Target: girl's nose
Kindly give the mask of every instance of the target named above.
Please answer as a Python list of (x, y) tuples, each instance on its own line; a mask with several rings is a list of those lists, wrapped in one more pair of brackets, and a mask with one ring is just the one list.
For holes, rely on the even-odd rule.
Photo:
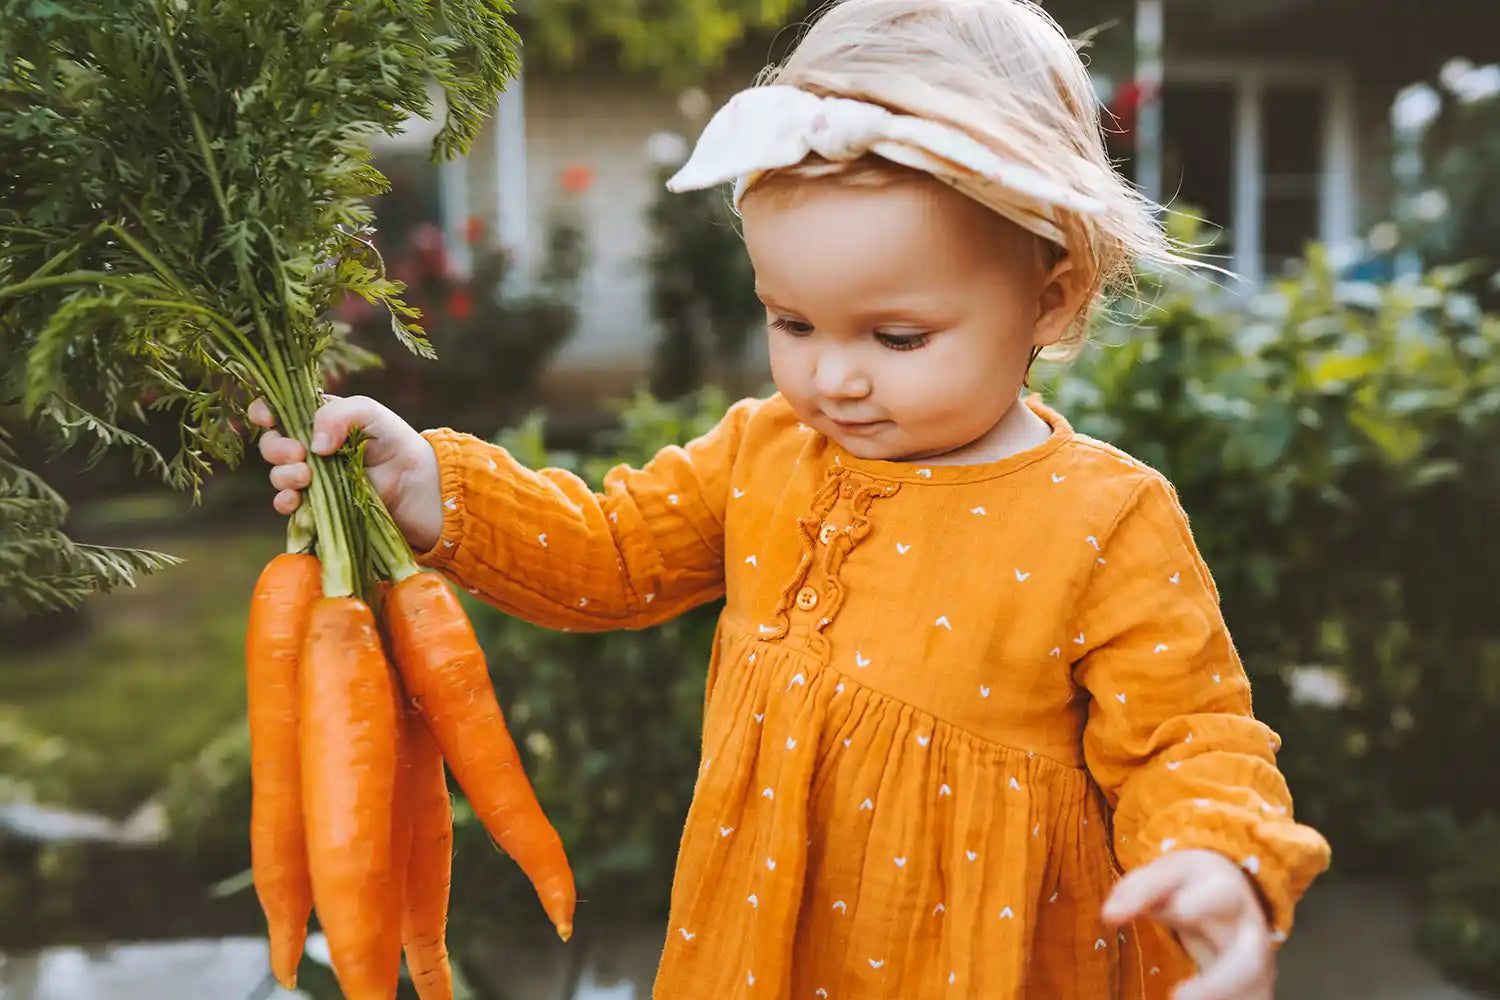
[(814, 385), (817, 392), (825, 399), (858, 399), (868, 395), (871, 387), (869, 380), (843, 352), (835, 350), (825, 350), (819, 354), (815, 362)]

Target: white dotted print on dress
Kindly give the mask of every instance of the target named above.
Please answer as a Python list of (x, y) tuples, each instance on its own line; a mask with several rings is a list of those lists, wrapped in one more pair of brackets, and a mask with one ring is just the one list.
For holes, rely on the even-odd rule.
[(733, 496), (736, 498), (740, 498), (745, 495), (744, 490), (736, 487), (733, 491)]
[(1166, 644), (1162, 643), (1157, 643), (1153, 650), (1154, 654), (1159, 654), (1163, 652), (1169, 651), (1170, 647)]
[(1096, 552), (1101, 550), (1096, 537), (1092, 535), (1086, 537), (1086, 541)]
[(1176, 572), (1169, 578), (1169, 582), (1175, 585), (1180, 585), (1180, 572)]
[(921, 477), (930, 479), (932, 475), (932, 470), (928, 468), (917, 469), (916, 475)]
[(449, 511), (457, 510), (456, 498), (450, 497), (444, 501), (444, 505)]
[(868, 658), (862, 656), (860, 652), (856, 650), (855, 655), (855, 661), (857, 666), (861, 669), (867, 668), (872, 661)]
[(754, 554), (745, 559), (745, 563), (750, 566), (754, 567), (758, 566), (757, 558)]
[(940, 784), (939, 793), (939, 797), (950, 796), (952, 794), (950, 786), (946, 783)]
[(1080, 632), (1072, 641), (1078, 645), (1084, 645), (1086, 641), (1084, 633)]
[(1007, 906), (1000, 911), (999, 918), (1002, 919), (1014, 919), (1014, 913), (1011, 907)]
[(794, 750), (797, 745), (797, 739), (788, 736), (785, 746), (787, 750)]
[(1014, 570), (1016, 580), (1019, 582), (1026, 582), (1031, 576), (1031, 572), (1023, 572), (1019, 567)]
[(985, 685), (980, 685), (979, 689), (982, 697), (987, 698), (990, 696), (991, 688)]
[(692, 941), (696, 936), (696, 934), (690, 932), (685, 928), (679, 928), (679, 931), (682, 937), (685, 941)]
[(488, 460), (489, 467), (491, 471), (498, 471), (498, 466), (492, 458)]
[(904, 544), (899, 542), (895, 544), (899, 555), (904, 555), (911, 550), (911, 546), (908, 544)]
[(1018, 781), (1015, 777), (1012, 777), (1009, 782), (1009, 787), (1013, 790), (1020, 791), (1021, 787)]
[(544, 547), (548, 547), (547, 535), (544, 533), (538, 534), (538, 540), (540, 544)]
[(893, 863), (899, 868), (904, 868), (907, 860), (905, 856), (898, 856), (893, 858)]
[(978, 856), (977, 852), (968, 849), (965, 853), (968, 861), (972, 862), (976, 861)]
[(776, 861), (773, 859), (768, 857), (765, 861), (766, 866), (768, 871), (774, 871), (776, 867)]
[(1163, 854), (1170, 852), (1176, 845), (1176, 841), (1171, 838), (1165, 838), (1161, 843), (1161, 850)]
[(987, 512), (983, 506), (977, 506), (971, 509), (970, 513), (975, 516), (986, 516)]
[(930, 737), (925, 735), (916, 735), (916, 741), (919, 745), (924, 748), (928, 747), (930, 742)]
[(944, 903), (940, 902), (935, 905), (932, 911), (932, 915), (935, 916), (939, 915), (945, 912), (945, 907)]
[(847, 913), (847, 904), (842, 900), (838, 900), (833, 903), (831, 909), (838, 911), (842, 913)]
[(747, 898), (747, 902), (754, 908), (758, 908), (758, 899), (757, 895), (752, 893)]
[(723, 837), (727, 837), (734, 832), (735, 827), (726, 827), (722, 826), (718, 828), (722, 838)]
[(950, 631), (952, 631), (952, 627), (950, 622), (946, 615), (938, 617), (935, 623), (935, 627), (940, 627)]
[(873, 958), (868, 960), (872, 969), (880, 969), (885, 965), (885, 961), (883, 959), (879, 960)]
[(870, 798), (866, 798), (860, 805), (860, 811), (867, 811), (873, 809), (873, 803)]
[(762, 791), (762, 796), (769, 800), (774, 800), (774, 789), (767, 787)]

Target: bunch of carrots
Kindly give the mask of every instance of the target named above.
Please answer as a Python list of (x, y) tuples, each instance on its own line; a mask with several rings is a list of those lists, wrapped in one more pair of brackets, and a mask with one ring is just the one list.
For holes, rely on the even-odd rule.
[(266, 565), (253, 591), (246, 645), (252, 772), (251, 852), (255, 887), (268, 921), (272, 970), (283, 987), (293, 987), (313, 910), (326, 935), (336, 976), (348, 1000), (393, 1000), (404, 950), (408, 972), (422, 1000), (449, 1000), (453, 994), (446, 931), (452, 861), (452, 815), (444, 761), (490, 834), (527, 874), (560, 938), (569, 939), (577, 894), (561, 841), (539, 806), (501, 712), (476, 635), (452, 589), (435, 573), (418, 569), (404, 543), (387, 531), (376, 546), (389, 577), (368, 587), (369, 603), (357, 596), (324, 596), (320, 559), (308, 552), (298, 516), (289, 535), (289, 549)]

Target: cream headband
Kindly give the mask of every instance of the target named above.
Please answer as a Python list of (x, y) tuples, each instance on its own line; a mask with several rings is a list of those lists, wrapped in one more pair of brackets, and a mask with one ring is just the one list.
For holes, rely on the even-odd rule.
[(847, 162), (869, 153), (934, 176), (1016, 224), (1054, 243), (1067, 244), (1057, 217), (1058, 209), (1088, 215), (1103, 211), (1103, 203), (1045, 177), (1036, 170), (1003, 157), (956, 128), (918, 117), (897, 114), (876, 105), (847, 98), (823, 97), (788, 85), (768, 85), (741, 91), (713, 116), (701, 134), (690, 158), (666, 185), (673, 192), (704, 189), (735, 180), (734, 205), (737, 210), (746, 191), (769, 170), (793, 166), (814, 153), (830, 161)]

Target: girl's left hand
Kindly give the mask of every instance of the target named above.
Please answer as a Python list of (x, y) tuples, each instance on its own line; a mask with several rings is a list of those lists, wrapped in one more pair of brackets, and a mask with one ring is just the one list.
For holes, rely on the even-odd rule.
[(1276, 967), (1271, 934), (1263, 905), (1248, 875), (1223, 855), (1206, 850), (1184, 850), (1168, 854), (1123, 876), (1106, 902), (1102, 916), (1116, 926), (1138, 917), (1150, 918), (1174, 930), (1199, 968), (1199, 975), (1178, 986), (1173, 1000), (1273, 1000)]

